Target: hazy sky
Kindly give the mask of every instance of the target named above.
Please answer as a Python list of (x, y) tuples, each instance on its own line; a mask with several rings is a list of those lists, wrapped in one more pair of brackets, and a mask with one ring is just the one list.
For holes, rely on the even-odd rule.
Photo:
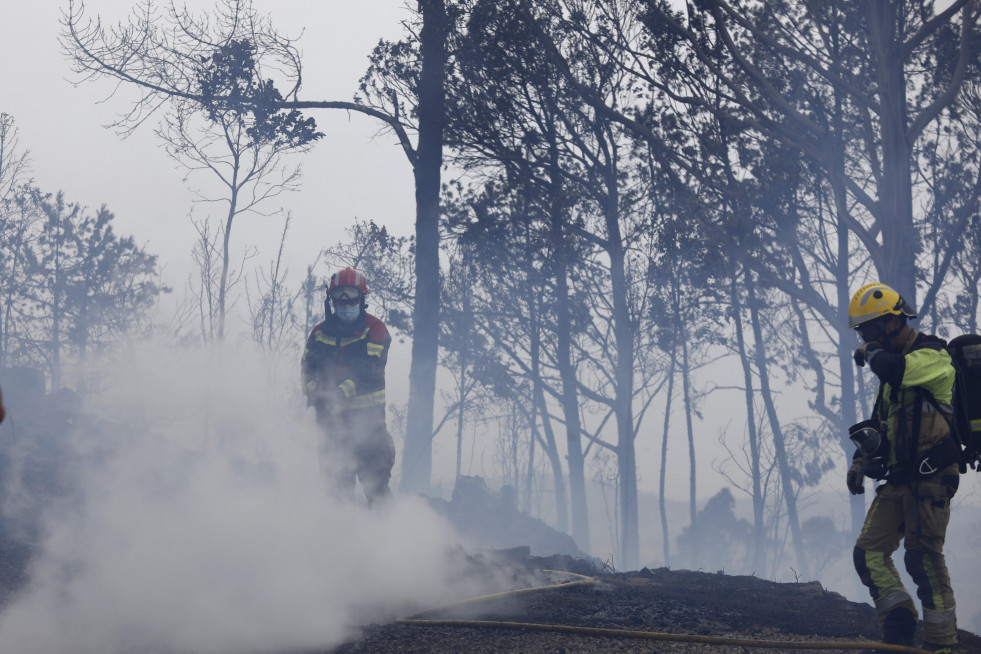
[[(23, 148), (30, 150), (34, 180), (46, 191), (64, 190), (67, 199), (95, 208), (105, 203), (116, 215), (117, 233), (131, 235), (162, 259), (167, 284), (180, 288), (187, 270), (194, 233), (188, 218), (193, 199), (182, 180), (183, 174), (165, 154), (149, 123), (125, 141), (104, 126), (128, 106), (122, 98), (106, 98), (112, 87), (104, 83), (72, 86), (70, 66), (58, 42), (60, 16), (68, 0), (47, 0), (43, 2), (4, 2), (0, 20), (0, 108), (15, 118)], [(295, 214), (288, 248), (291, 271), (299, 275), (322, 247), (333, 243), (355, 216), (378, 221), (401, 235), (411, 232), (414, 212), (411, 172), (405, 157), (391, 136), (378, 134), (378, 122), (342, 112), (310, 112), (326, 136), (302, 159), (304, 190), (281, 201)], [(400, 21), (409, 16), (402, 0), (318, 0), (255, 0), (259, 12), (268, 12), (281, 33), (298, 38), (304, 65), (303, 100), (350, 100), (366, 67), (368, 53), (380, 38), (398, 38), (402, 31)], [(281, 223), (245, 216), (233, 230), (233, 251), (268, 242), (262, 261), (274, 254), (272, 239), (278, 239)], [(126, 17), (137, 0), (87, 0), (88, 15), (101, 15), (104, 23), (113, 24)], [(214, 7), (213, 0), (191, 0), (185, 4), (194, 11)]]

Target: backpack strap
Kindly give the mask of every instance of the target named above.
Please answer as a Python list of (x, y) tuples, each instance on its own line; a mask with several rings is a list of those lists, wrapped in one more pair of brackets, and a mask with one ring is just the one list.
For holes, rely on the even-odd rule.
[[(900, 415), (897, 419), (897, 461), (900, 466), (911, 468), (914, 481), (922, 477), (930, 476), (950, 464), (957, 462), (962, 472), (966, 470), (963, 454), (959, 443), (954, 436), (955, 432), (949, 411), (945, 411), (930, 391), (920, 385), (909, 389), (913, 391), (912, 420), (912, 434), (906, 434), (906, 420)], [(936, 412), (941, 414), (948, 425), (949, 434), (932, 448), (922, 457), (917, 457), (925, 399)], [(946, 349), (947, 341), (933, 335), (919, 334), (908, 351), (924, 349), (939, 351)], [(894, 404), (898, 404), (898, 387), (892, 387), (889, 400)]]
[[(917, 466), (917, 472), (924, 476), (929, 476), (949, 465), (956, 462), (961, 474), (966, 473), (967, 468), (964, 453), (960, 443), (956, 437), (956, 432), (951, 413), (944, 410), (931, 392), (924, 388), (916, 387), (923, 397), (930, 403), (938, 414), (942, 415), (949, 428), (949, 433), (920, 459)], [(918, 422), (915, 427), (919, 428)]]

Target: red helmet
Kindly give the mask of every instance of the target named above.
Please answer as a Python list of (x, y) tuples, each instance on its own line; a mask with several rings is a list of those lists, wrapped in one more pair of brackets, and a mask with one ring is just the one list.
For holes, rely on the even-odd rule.
[(347, 287), (353, 287), (357, 289), (362, 297), (368, 294), (368, 289), (364, 276), (349, 266), (331, 275), (328, 287), (328, 294), (333, 295), (334, 288)]

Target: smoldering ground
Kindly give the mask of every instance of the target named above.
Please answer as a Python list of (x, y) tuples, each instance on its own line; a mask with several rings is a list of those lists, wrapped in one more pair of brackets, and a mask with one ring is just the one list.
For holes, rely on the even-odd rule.
[(329, 647), (352, 633), (349, 626), (481, 592), (481, 588), (467, 587), (445, 553), (457, 539), (439, 517), (420, 500), (397, 497), (382, 509), (330, 498), (317, 464), (315, 422), (297, 394), (296, 360), (274, 359), (239, 349), (213, 353), (142, 347), (129, 349), (99, 366), (99, 388), (55, 438), (60, 440), (58, 491), (41, 501), (30, 497), (26, 458), (14, 456), (3, 499), (4, 514), (22, 517), (37, 510), (35, 550), (25, 583), (0, 614), (0, 652), (277, 652)]

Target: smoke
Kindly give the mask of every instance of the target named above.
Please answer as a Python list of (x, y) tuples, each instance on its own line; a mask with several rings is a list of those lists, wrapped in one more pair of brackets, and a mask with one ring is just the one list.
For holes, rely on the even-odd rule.
[[(71, 429), (66, 492), (43, 507), (41, 544), (30, 568), (30, 583), (0, 615), (0, 650), (12, 652), (262, 652), (331, 647), (352, 634), (352, 627), (478, 591), (457, 585), (458, 574), (445, 553), (456, 540), (447, 525), (420, 499), (397, 497), (385, 507), (368, 510), (362, 504), (331, 499), (317, 465), (314, 422), (296, 397), (296, 361), (279, 362), (241, 351), (212, 355), (140, 348), (130, 350), (101, 367), (100, 379), (108, 380), (85, 420)], [(4, 506), (24, 506), (24, 499), (10, 496)]]

